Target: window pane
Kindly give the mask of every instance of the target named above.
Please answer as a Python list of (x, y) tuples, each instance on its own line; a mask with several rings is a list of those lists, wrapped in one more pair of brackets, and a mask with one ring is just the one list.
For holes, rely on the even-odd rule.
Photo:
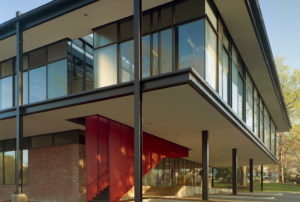
[(13, 106), (13, 78), (14, 77), (11, 76), (7, 77), (0, 79), (0, 88), (1, 92), (0, 93), (0, 109), (4, 109), (9, 108)]
[(165, 7), (161, 9), (160, 14), (160, 28), (163, 28), (168, 27), (172, 25), (172, 7)]
[(51, 146), (53, 145), (52, 140), (53, 142), (52, 137), (52, 135), (45, 135), (41, 136), (38, 136), (32, 137), (32, 148), (36, 148), (43, 147)]
[(252, 130), (253, 130), (253, 84), (251, 79), (249, 75), (247, 73), (246, 75), (246, 97), (246, 123), (248, 127)]
[(4, 152), (4, 161), (5, 177), (5, 184), (15, 184), (15, 151), (6, 151), (8, 152)]
[(142, 20), (142, 34), (144, 34), (149, 33), (151, 29), (150, 28), (150, 23), (151, 15), (149, 14), (145, 15), (143, 15)]
[(258, 90), (254, 89), (254, 133), (258, 138), (259, 136), (259, 113), (260, 115), (259, 107), (259, 103), (257, 91)]
[(188, 68), (192, 67), (193, 68), (198, 72), (200, 76), (204, 77), (204, 20), (201, 20), (183, 25), (178, 27), (178, 61), (179, 69)]
[(237, 105), (238, 109), (238, 114), (240, 118), (243, 118), (243, 94), (244, 94), (243, 90), (244, 82), (240, 74), (238, 74), (238, 107)]
[(30, 103), (41, 101), (46, 99), (46, 67), (43, 67), (35, 69), (29, 71), (29, 97)]
[(86, 80), (85, 78), (86, 82), (86, 90), (90, 90), (94, 89), (94, 75), (93, 70), (94, 72), (93, 66), (87, 65), (86, 66)]
[(260, 106), (260, 138), (263, 143), (264, 141), (264, 120), (263, 105), (261, 101)]
[(62, 96), (67, 95), (67, 60), (65, 59), (60, 61), (52, 63), (48, 65), (48, 98), (53, 98)]
[(271, 150), (274, 155), (275, 155), (275, 140), (276, 136), (275, 131), (275, 126), (273, 120), (271, 123)]
[(133, 41), (132, 40), (120, 44), (120, 78), (121, 82), (125, 82), (130, 81), (134, 79), (134, 57), (133, 53), (134, 53)]
[(233, 62), (232, 67), (232, 107), (234, 112), (237, 113), (238, 111), (238, 82), (237, 83), (238, 77), (238, 71), (236, 66)]
[(172, 47), (172, 29), (166, 29), (168, 30), (161, 31), (160, 36), (160, 73), (172, 72)]
[(2, 63), (1, 64), (1, 77), (4, 77), (12, 75), (13, 71), (13, 60), (9, 60), (7, 61), (6, 61)]
[(3, 184), (4, 180), (3, 182), (4, 179), (3, 172), (4, 167), (3, 162), (3, 153), (1, 150), (0, 155), (0, 184)]
[(217, 19), (215, 14), (210, 6), (208, 2), (206, 2), (205, 5), (205, 11), (214, 28), (217, 30)]
[(28, 61), (28, 55), (23, 55), (23, 70), (28, 70), (28, 64), (29, 66)]
[(217, 68), (217, 37), (215, 33), (207, 21), (206, 24), (206, 51), (205, 56), (206, 54), (205, 61), (205, 65), (206, 71), (205, 78), (208, 83), (215, 89), (216, 89), (216, 76)]
[(153, 65), (152, 74), (154, 75), (158, 75), (158, 71), (159, 73), (158, 68), (158, 33), (154, 33), (153, 36), (152, 43), (153, 41), (152, 57), (152, 67)]
[(223, 56), (222, 73), (222, 97), (228, 104), (228, 88), (229, 88), (228, 84), (229, 80), (228, 81), (229, 75), (229, 57), (228, 53), (224, 50), (223, 51)]
[(264, 132), (265, 136), (265, 144), (268, 149), (270, 149), (270, 121), (268, 112), (266, 108), (264, 110), (264, 126), (265, 134)]
[(158, 11), (154, 11), (152, 14), (152, 31), (156, 31), (158, 28)]
[(115, 84), (117, 83), (117, 45), (112, 45), (110, 46), (98, 49), (94, 51), (94, 82), (95, 88), (97, 88)]
[(108, 44), (113, 43), (117, 41), (117, 25), (115, 22), (114, 24), (108, 25), (104, 27), (97, 30), (95, 30), (94, 35), (94, 44), (95, 48), (103, 46)]
[(28, 71), (24, 72), (23, 73), (23, 104), (28, 104)]
[(68, 68), (69, 70), (69, 79), (71, 83), (71, 93), (75, 94), (76, 93), (82, 92), (84, 90), (83, 87), (84, 79), (83, 81), (84, 71), (84, 52), (82, 48), (83, 46), (82, 41), (78, 40), (74, 40), (72, 46), (72, 54), (71, 63)]
[(29, 158), (28, 154), (28, 150), (23, 150), (23, 184), (28, 184), (28, 176), (29, 178), (28, 173), (28, 165), (29, 159), (27, 158)]
[(122, 22), (120, 25), (120, 37), (121, 41), (127, 40), (133, 38), (133, 20), (129, 20)]
[(204, 15), (204, 1), (194, 0), (188, 0), (190, 1), (186, 1), (178, 3), (175, 7), (175, 23), (177, 23), (193, 19), (202, 15), (203, 13)]
[(48, 47), (48, 63), (62, 59), (66, 58), (67, 56), (67, 41), (64, 41), (57, 43)]
[(143, 78), (151, 76), (150, 75), (150, 35), (147, 35), (142, 38), (142, 76)]
[(39, 49), (30, 53), (29, 56), (29, 68), (33, 68), (42, 66), (46, 65), (47, 61), (46, 52), (46, 48), (41, 48), (43, 49)]
[(229, 51), (229, 42), (228, 38), (224, 32), (223, 37), (223, 43), (224, 47), (228, 50), (226, 51)]

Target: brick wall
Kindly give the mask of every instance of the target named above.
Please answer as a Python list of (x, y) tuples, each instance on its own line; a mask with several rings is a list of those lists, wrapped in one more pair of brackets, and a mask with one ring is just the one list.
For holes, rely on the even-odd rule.
[[(43, 202), (85, 202), (85, 150), (84, 145), (74, 144), (69, 145), (65, 145), (41, 148), (29, 149), (29, 184), (23, 189), (27, 195), (29, 200)], [(6, 185), (0, 185), (0, 200), (7, 200), (14, 191), (16, 186)]]

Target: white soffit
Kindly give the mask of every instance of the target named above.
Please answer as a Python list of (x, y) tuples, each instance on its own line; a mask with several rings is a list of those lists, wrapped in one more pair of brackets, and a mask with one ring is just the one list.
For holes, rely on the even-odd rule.
[(230, 33), (234, 40), (239, 51), (247, 66), (249, 71), (252, 76), (255, 83), (275, 123), (280, 131), (288, 131), (289, 129), (287, 122), (284, 115), (279, 101), (277, 97), (275, 89), (273, 85), (271, 77), (269, 73), (267, 65), (261, 49), (253, 26), (250, 17), (244, 0), (214, 0), (217, 7), (228, 28)]

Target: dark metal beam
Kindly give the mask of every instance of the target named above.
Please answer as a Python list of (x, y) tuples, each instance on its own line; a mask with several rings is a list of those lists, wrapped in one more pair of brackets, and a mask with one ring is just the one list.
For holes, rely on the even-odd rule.
[(209, 150), (208, 135), (208, 131), (202, 131), (202, 182), (202, 200), (208, 200), (208, 184), (209, 172)]
[(264, 178), (263, 173), (263, 165), (261, 165), (261, 191), (263, 191), (263, 179), (264, 181), (263, 176)]
[(22, 113), (23, 95), (23, 79), (22, 75), (23, 63), (23, 30), (21, 29), (20, 22), (16, 22), (16, 160), (15, 179), (16, 189), (15, 193), (17, 194), (22, 193), (22, 188), (23, 184), (22, 179), (22, 170), (23, 160), (22, 150), (23, 128), (23, 117)]
[(232, 194), (235, 195), (237, 194), (237, 149), (235, 148), (233, 149), (232, 150)]
[(143, 140), (142, 136), (143, 132), (142, 125), (142, 101), (141, 78), (142, 57), (141, 36), (141, 28), (142, 22), (141, 24), (142, 10), (142, 0), (134, 0), (134, 185), (135, 183), (134, 190), (134, 194), (135, 202), (142, 202), (142, 162)]
[(214, 185), (214, 170), (215, 170), (212, 166), (212, 184), (211, 186), (213, 189)]
[(253, 159), (250, 159), (249, 162), (249, 167), (250, 177), (249, 182), (250, 180), (250, 192), (253, 192)]

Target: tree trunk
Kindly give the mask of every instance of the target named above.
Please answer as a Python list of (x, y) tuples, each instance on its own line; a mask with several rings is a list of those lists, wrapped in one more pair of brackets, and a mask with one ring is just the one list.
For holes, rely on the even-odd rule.
[(246, 166), (242, 166), (241, 173), (241, 178), (240, 185), (245, 186), (246, 186), (247, 171), (247, 167)]
[(279, 154), (278, 152), (279, 156), (279, 183), (284, 183), (284, 170), (283, 161), (284, 159), (283, 148), (282, 135), (284, 134), (280, 133), (279, 134)]

